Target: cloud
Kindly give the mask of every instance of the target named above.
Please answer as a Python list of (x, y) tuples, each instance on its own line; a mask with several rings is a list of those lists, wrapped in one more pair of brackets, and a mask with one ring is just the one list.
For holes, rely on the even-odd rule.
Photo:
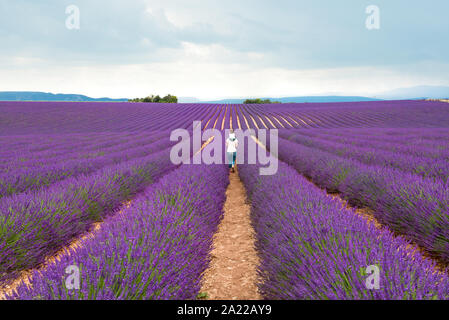
[[(0, 58), (1, 86), (16, 89), (44, 86), (51, 92), (65, 74), (67, 80), (60, 90), (73, 90), (84, 93), (108, 95), (105, 83), (117, 81), (140, 88), (134, 81), (138, 78), (149, 91), (163, 90), (188, 95), (205, 95), (199, 86), (206, 88), (211, 94), (234, 95), (277, 95), (299, 92), (335, 91), (344, 85), (356, 89), (361, 83), (367, 93), (373, 87), (379, 87), (371, 79), (399, 87), (421, 81), (449, 84), (449, 78), (445, 72), (449, 63), (449, 43), (445, 40), (449, 25), (446, 14), (449, 10), (449, 1), (439, 0), (430, 2), (398, 0), (394, 1), (376, 0), (381, 12), (381, 30), (370, 31), (365, 28), (366, 8), (372, 1), (359, 0), (335, 1), (270, 1), (136, 0), (132, 1), (112, 0), (44, 0), (36, 1), (14, 0), (0, 0)], [(65, 8), (70, 4), (78, 5), (81, 13), (81, 30), (67, 30)], [(120, 95), (137, 95), (137, 90), (122, 86)], [(104, 78), (103, 74), (113, 74), (114, 81)], [(121, 70), (122, 76), (117, 75), (117, 70)], [(359, 78), (352, 77), (356, 72)]]

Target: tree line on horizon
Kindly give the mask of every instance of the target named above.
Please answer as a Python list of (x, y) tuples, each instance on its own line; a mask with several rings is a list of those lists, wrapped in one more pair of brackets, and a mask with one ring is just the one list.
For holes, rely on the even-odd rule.
[(257, 98), (255, 99), (247, 99), (242, 103), (247, 104), (271, 104), (280, 103), (282, 102), (276, 101), (272, 101), (269, 99), (263, 99)]
[[(161, 98), (159, 95), (153, 95), (142, 98), (137, 98), (127, 100), (130, 102), (141, 103), (178, 103), (178, 98), (173, 95), (169, 94)], [(248, 99), (244, 100), (243, 104), (279, 104), (282, 102), (278, 101), (272, 101), (269, 99), (263, 99), (258, 98), (254, 99)]]
[(178, 98), (175, 96), (169, 94), (161, 98), (159, 95), (153, 96), (155, 95), (148, 96), (144, 98), (139, 98), (131, 99), (127, 100), (130, 102), (143, 103), (178, 103)]

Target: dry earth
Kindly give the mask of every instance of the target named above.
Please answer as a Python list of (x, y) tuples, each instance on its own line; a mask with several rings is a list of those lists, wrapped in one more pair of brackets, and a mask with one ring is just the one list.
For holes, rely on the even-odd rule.
[(226, 201), (224, 207), (224, 216), (214, 237), (214, 247), (211, 253), (211, 263), (204, 275), (201, 293), (207, 293), (207, 299), (216, 300), (256, 300), (261, 299), (257, 286), (257, 268), (259, 261), (254, 244), (254, 234), (250, 219), (250, 207), (246, 202), (246, 192), (237, 172), (230, 174), (230, 183), (226, 193)]

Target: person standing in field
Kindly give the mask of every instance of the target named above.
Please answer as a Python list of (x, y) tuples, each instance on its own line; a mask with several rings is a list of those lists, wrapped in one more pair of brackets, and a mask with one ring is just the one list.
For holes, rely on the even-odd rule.
[(229, 136), (226, 141), (226, 146), (227, 156), (229, 164), (229, 168), (231, 172), (235, 172), (235, 168), (234, 170), (236, 159), (237, 149), (238, 145), (238, 141), (233, 130), (231, 128)]

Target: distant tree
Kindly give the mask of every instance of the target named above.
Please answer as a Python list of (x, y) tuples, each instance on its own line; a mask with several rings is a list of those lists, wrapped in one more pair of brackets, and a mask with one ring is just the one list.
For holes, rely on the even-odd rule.
[(165, 103), (178, 103), (178, 98), (175, 96), (173, 96), (169, 94), (162, 99)]
[(244, 102), (244, 104), (261, 104), (262, 102), (262, 100), (258, 98), (256, 99), (246, 99)]
[(255, 98), (257, 99), (247, 99), (242, 103), (247, 104), (265, 104), (278, 103), (282, 103), (278, 101), (273, 101), (273, 102), (269, 99), (265, 99), (263, 100), (259, 98)]
[(162, 98), (158, 95), (154, 96), (155, 95), (148, 96), (144, 98), (139, 98), (131, 99), (127, 100), (130, 102), (141, 103), (141, 102), (146, 103), (176, 103), (178, 102), (178, 98), (175, 96), (168, 94), (168, 95)]

